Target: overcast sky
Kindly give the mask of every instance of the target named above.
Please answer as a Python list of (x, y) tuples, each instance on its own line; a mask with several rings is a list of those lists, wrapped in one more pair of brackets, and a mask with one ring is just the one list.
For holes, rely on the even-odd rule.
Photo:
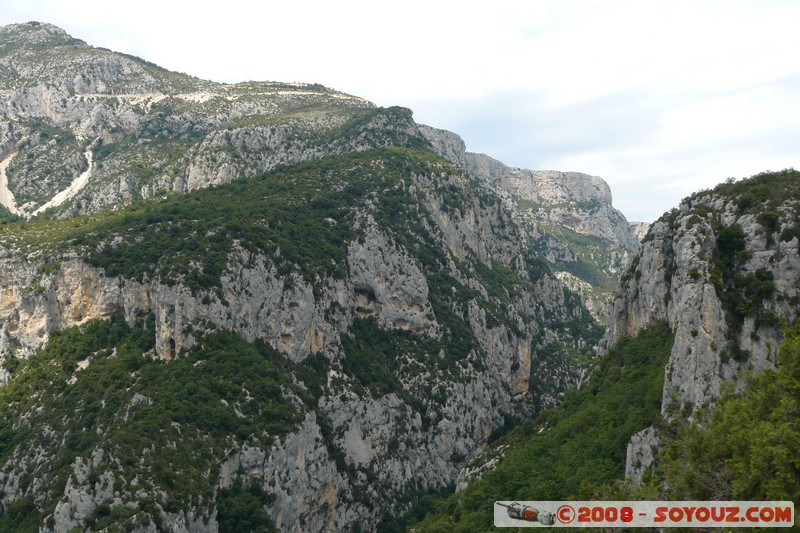
[(741, 178), (766, 170), (800, 167), (800, 1), (544, 0), (473, 2), (442, 0), (387, 2), (372, 0), (197, 1), (1, 0), (0, 25), (34, 20), (54, 23), (85, 42), (138, 56), (168, 68), (218, 82), (257, 80), (314, 82), (371, 100), (381, 106), (402, 105), (412, 109), (417, 122), (454, 131), (463, 137), (469, 151), (486, 153), (512, 166), (584, 172), (602, 177), (611, 185), (615, 205), (630, 220), (652, 221), (689, 194), (732, 177)]

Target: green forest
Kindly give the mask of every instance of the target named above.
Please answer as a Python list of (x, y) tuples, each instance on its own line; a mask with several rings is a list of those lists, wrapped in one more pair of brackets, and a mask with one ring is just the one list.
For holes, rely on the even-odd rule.
[[(109, 479), (99, 479), (95, 467), (89, 475), (92, 484), (110, 483), (115, 490), (132, 495), (140, 492), (148, 495), (137, 499), (137, 507), (100, 505), (86, 525), (95, 531), (114, 525), (122, 530), (162, 520), (158, 508), (171, 512), (214, 500), (221, 461), (232, 444), (245, 442), (268, 449), (271, 442), (295, 429), (308, 411), (314, 409), (319, 388), (317, 358), (309, 358), (303, 365), (293, 364), (263, 343), (249, 344), (233, 333), (211, 334), (182, 358), (169, 362), (153, 357), (154, 325), (151, 318), (132, 328), (118, 315), (111, 320), (94, 320), (84, 325), (54, 332), (49, 343), (40, 353), (25, 360), (8, 359), (4, 366), (16, 378), (0, 389), (0, 461), (5, 464), (20, 448), (47, 447), (57, 451), (53, 461), (31, 466), (21, 482), (25, 490), (32, 482), (46, 488), (47, 498), (35, 504), (30, 496), (17, 498), (0, 518), (0, 531), (38, 531), (42, 518), (52, 512), (64, 493), (76, 457), (92, 458), (94, 450), (103, 449), (99, 462), (112, 473)], [(271, 496), (240, 481), (217, 494), (221, 531), (243, 531), (238, 525), (261, 516), (263, 524), (270, 524), (263, 506)]]

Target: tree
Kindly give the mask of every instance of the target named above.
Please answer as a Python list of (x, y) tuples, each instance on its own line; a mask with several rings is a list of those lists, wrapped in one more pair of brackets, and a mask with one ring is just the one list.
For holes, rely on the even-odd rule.
[(748, 388), (741, 394), (735, 394), (731, 386), (707, 417), (707, 425), (695, 424), (688, 425), (680, 431), (678, 438), (663, 448), (659, 456), (658, 478), (665, 483), (668, 498), (676, 499), (796, 500), (800, 497), (800, 457), (796, 452), (800, 447), (800, 326), (787, 330), (779, 354), (778, 372), (766, 370), (750, 378)]

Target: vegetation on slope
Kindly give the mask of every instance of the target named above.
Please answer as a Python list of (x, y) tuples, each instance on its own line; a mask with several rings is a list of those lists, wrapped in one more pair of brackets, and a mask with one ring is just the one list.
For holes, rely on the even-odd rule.
[[(354, 237), (355, 209), (365, 205), (371, 195), (380, 195), (385, 208), (399, 210), (410, 200), (405, 189), (410, 184), (406, 166), (417, 164), (419, 171), (427, 171), (432, 155), (427, 152), (398, 151), (382, 149), (279, 168), (258, 178), (242, 180), (112, 212), (60, 221), (36, 221), (4, 226), (0, 235), (2, 244), (28, 255), (37, 254), (57, 259), (62, 253), (73, 252), (80, 254), (91, 264), (105, 269), (107, 274), (136, 280), (157, 277), (166, 283), (186, 285), (194, 292), (218, 286), (232, 246), (236, 243), (253, 252), (264, 253), (285, 273), (296, 270), (311, 283), (329, 274), (339, 278), (344, 274), (346, 245)], [(389, 219), (399, 213), (380, 211)]]
[(800, 171), (790, 168), (780, 171), (768, 171), (755, 175), (750, 178), (737, 181), (730, 180), (718, 185), (710, 191), (700, 191), (689, 198), (697, 198), (711, 193), (725, 197), (735, 202), (740, 213), (760, 213), (762, 204), (771, 204), (775, 206), (789, 198), (800, 198)]
[(22, 219), (17, 215), (13, 213), (8, 209), (4, 206), (0, 205), (0, 225), (2, 225), (14, 222), (17, 222)]
[[(148, 105), (146, 110), (133, 107), (142, 115), (137, 129), (123, 133), (120, 128), (113, 128), (109, 141), (98, 140), (95, 154), (97, 175), (109, 182), (114, 180), (135, 181), (138, 189), (150, 183), (158, 193), (166, 192), (177, 177), (186, 178), (187, 167), (198, 164), (208, 167), (207, 172), (212, 173), (224, 162), (241, 177), (251, 177), (280, 162), (289, 163), (308, 158), (317, 159), (327, 155), (386, 146), (427, 148), (426, 141), (398, 128), (376, 128), (374, 122), (410, 122), (410, 111), (400, 108), (346, 107), (335, 98), (325, 98), (326, 91), (313, 96), (281, 99), (278, 104), (268, 105), (277, 95), (275, 88), (269, 85), (254, 95), (243, 94), (232, 99), (219, 95), (204, 103), (190, 101), (174, 96)], [(255, 110), (245, 106), (245, 100), (251, 100)], [(243, 91), (237, 86), (234, 92)]]
[[(778, 317), (762, 305), (763, 301), (771, 298), (775, 291), (772, 272), (760, 269), (753, 273), (743, 274), (738, 270), (752, 257), (752, 252), (746, 250), (745, 236), (740, 224), (723, 225), (715, 219), (714, 224), (717, 241), (717, 248), (714, 255), (711, 279), (724, 306), (732, 339), (740, 331), (745, 318), (755, 317), (757, 324), (778, 325)], [(777, 239), (787, 242), (800, 235), (800, 203), (796, 200), (789, 211), (785, 210), (787, 202), (800, 197), (800, 172), (793, 169), (788, 169), (780, 172), (765, 172), (748, 179), (719, 185), (710, 193), (720, 195), (734, 203), (738, 215), (753, 215), (758, 225), (757, 234), (764, 234), (768, 246), (774, 246)], [(728, 351), (735, 357), (744, 357), (731, 345)], [(700, 198), (700, 193), (691, 198)], [(703, 212), (704, 206), (698, 208)]]
[[(104, 269), (107, 275), (140, 281), (157, 279), (166, 284), (186, 286), (197, 296), (222, 298), (221, 281), (234, 245), (267, 257), (276, 267), (279, 275), (296, 274), (317, 289), (326, 278), (343, 278), (346, 274), (348, 245), (363, 234), (358, 217), (369, 212), (397, 243), (419, 262), (429, 282), (431, 302), (438, 321), (446, 327), (447, 352), (465, 354), (477, 346), (465, 318), (468, 302), (475, 301), (487, 312), (487, 326), (502, 324), (518, 332), (517, 318), (508, 314), (507, 306), (522, 292), (534, 293), (533, 283), (549, 271), (532, 253), (524, 259), (529, 271), (520, 274), (495, 261), (490, 267), (468, 256), (455, 264), (465, 276), (479, 280), (489, 297), (459, 281), (447, 271), (451, 260), (428, 210), (422, 204), (422, 195), (437, 198), (443, 209), (454, 213), (472, 201), (491, 206), (499, 200), (481, 193), (477, 185), (466, 182), (454, 186), (447, 176), (457, 170), (430, 152), (413, 148), (391, 147), (337, 156), (277, 168), (263, 175), (115, 211), (64, 220), (42, 220), (0, 225), (0, 245), (30, 257), (39, 257), (53, 265), (69, 254), (79, 254), (88, 264)], [(585, 313), (571, 313), (568, 322), (553, 324), (594, 343), (600, 331)], [(429, 176), (430, 186), (424, 192), (414, 187), (413, 174)], [(567, 295), (573, 307), (581, 307), (577, 298)], [(43, 290), (34, 283), (29, 291)]]
[(30, 212), (45, 203), (60, 191), (67, 188), (72, 181), (88, 168), (84, 154), (85, 146), (70, 130), (54, 126), (39, 118), (16, 124), (17, 135), (24, 131), (26, 138), (16, 146), (19, 151), (7, 168), (8, 188), (13, 192), (17, 206), (24, 206)]
[[(430, 301), (442, 334), (440, 339), (420, 338), (408, 332), (383, 330), (374, 320), (358, 319), (342, 337), (343, 358), (338, 366), (355, 392), (376, 397), (395, 393), (420, 415), (424, 426), (434, 427), (448, 398), (447, 385), (483, 371), (481, 350), (466, 313), (473, 302), (485, 311), (488, 328), (502, 325), (519, 334), (520, 320), (535, 320), (510, 313), (512, 301), (531, 293), (548, 268), (530, 254), (518, 263), (527, 269), (519, 273), (498, 262), (483, 264), (467, 251), (460, 261), (451, 257), (429, 209), (437, 204), (447, 216), (458, 217), (467, 205), (498, 211), (499, 199), (485, 194), (432, 152), (406, 147), (392, 147), (333, 157), (278, 168), (262, 176), (100, 214), (69, 219), (17, 222), (0, 226), (0, 243), (11, 253), (42, 259), (43, 266), (28, 288), (28, 294), (45, 291), (43, 279), (57, 271), (59, 260), (76, 255), (110, 275), (184, 285), (204, 298), (221, 298), (220, 283), (234, 245), (267, 257), (288, 283), (295, 274), (318, 288), (326, 278), (345, 277), (348, 246), (364, 235), (359, 217), (369, 214), (392, 242), (410, 256), (427, 278)], [(32, 529), (55, 510), (79, 457), (88, 464), (96, 450), (103, 449), (103, 464), (96, 471), (114, 475), (91, 480), (97, 491), (110, 484), (129, 505), (102, 505), (88, 522), (93, 528), (163, 521), (162, 514), (191, 509), (211, 509), (216, 496), (219, 523), (233, 524), (271, 499), (270, 495), (245, 486), (214, 493), (224, 451), (249, 442), (268, 450), (270, 441), (293, 430), (308, 411), (314, 410), (332, 460), (351, 483), (353, 499), (372, 506), (374, 493), (397, 499), (397, 487), (379, 487), (373, 465), (353, 466), (337, 446), (335, 430), (316, 404), (325, 389), (329, 360), (312, 355), (296, 366), (263, 344), (250, 345), (235, 335), (222, 333), (199, 339), (197, 346), (169, 363), (152, 359), (153, 324), (148, 321), (132, 328), (117, 319), (53, 334), (47, 348), (27, 361), (7, 360), (13, 378), (0, 392), (0, 463), (10, 472), (16, 457), (35, 457), (32, 445), (57, 452), (46, 464), (31, 464), (21, 494), (2, 515), (0, 524), (29, 524)], [(586, 329), (586, 313), (573, 312), (564, 317), (548, 316), (539, 331), (552, 327), (578, 336), (586, 330), (597, 336), (597, 327)], [(534, 395), (545, 389), (555, 397), (561, 385), (536, 377), (530, 381)], [(563, 362), (561, 352), (544, 352), (540, 363)], [(402, 489), (408, 493), (408, 506), (422, 494), (414, 485)], [(403, 442), (393, 438), (385, 454), (395, 453)], [(579, 310), (580, 302), (567, 293), (566, 300)], [(414, 184), (417, 176), (425, 176), (426, 188)], [(47, 494), (45, 501), (32, 502), (41, 494)]]
[[(614, 291), (618, 284), (619, 273), (623, 270), (626, 254), (625, 250), (607, 239), (591, 235), (580, 234), (566, 227), (546, 224), (540, 224), (538, 229), (541, 233), (541, 237), (532, 243), (533, 248), (547, 250), (548, 241), (555, 241), (567, 251), (555, 256), (565, 255), (570, 256), (571, 260), (556, 259), (554, 265), (556, 269), (565, 271), (590, 284), (599, 295), (608, 295)], [(614, 269), (609, 269), (612, 264)]]
[(665, 324), (660, 323), (640, 333), (637, 337), (624, 339), (599, 361), (587, 384), (568, 393), (560, 406), (541, 414), (538, 419), (524, 424), (493, 444), (493, 449), (501, 452), (508, 445), (506, 453), (495, 468), (486, 473), (481, 479), (438, 505), (438, 512), (414, 527), (421, 532), (490, 531), (493, 523), (493, 502), (499, 500), (559, 500), (587, 498), (595, 494), (599, 486), (623, 478), (627, 443), (632, 435), (654, 423), (659, 418), (664, 368), (672, 346), (673, 336)]
[(750, 376), (745, 390), (738, 394), (730, 386), (714, 408), (697, 413), (696, 423), (677, 422), (665, 428), (664, 435), (666, 442), (657, 457), (656, 466), (645, 478), (642, 487), (627, 487), (628, 493), (621, 496), (646, 497), (677, 500), (772, 500), (797, 502), (800, 498), (800, 457), (796, 454), (800, 446), (800, 325), (788, 330), (781, 345), (777, 371), (765, 370), (756, 376)]
[[(593, 423), (605, 429), (626, 427), (610, 418), (609, 411), (629, 412), (630, 407), (606, 404), (608, 396), (633, 390), (623, 376), (597, 381), (610, 369), (606, 365), (625, 350), (648, 338), (652, 330), (635, 339), (623, 339), (596, 368), (588, 388), (569, 393), (561, 407), (541, 415), (538, 421), (526, 424), (495, 444), (496, 454), (506, 454), (495, 469), (460, 493), (437, 505), (438, 511), (416, 527), (420, 531), (490, 531), (493, 500), (610, 499), (711, 500), (772, 500), (795, 501), (800, 497), (800, 463), (795, 452), (800, 446), (800, 325), (787, 331), (779, 353), (778, 372), (766, 370), (756, 376), (748, 376), (745, 392), (737, 393), (729, 386), (715, 407), (695, 411), (693, 424), (678, 417), (667, 423), (658, 414), (664, 365), (669, 354), (671, 342), (659, 343), (663, 348), (661, 363), (648, 378), (653, 409), (648, 416), (638, 418), (640, 429), (654, 422), (665, 443), (641, 485), (622, 480), (625, 446), (633, 431), (600, 435)], [(687, 229), (705, 219), (716, 238), (708, 276), (716, 289), (726, 313), (731, 341), (739, 334), (745, 317), (775, 327), (780, 320), (762, 305), (776, 292), (771, 271), (761, 269), (743, 275), (743, 267), (750, 257), (743, 228), (737, 223), (725, 223), (707, 204), (708, 198), (721, 198), (733, 203), (737, 215), (751, 215), (759, 226), (755, 235), (764, 235), (768, 245), (800, 237), (799, 205), (790, 203), (800, 195), (800, 172), (791, 169), (780, 172), (767, 172), (739, 182), (729, 182), (689, 198), (690, 211)], [(722, 357), (747, 357), (732, 343)], [(678, 211), (674, 210), (663, 218), (677, 231)], [(580, 431), (574, 429), (573, 421), (583, 421)]]
[[(96, 530), (114, 524), (120, 528), (162, 521), (161, 512), (173, 513), (192, 508), (203, 510), (214, 502), (220, 464), (231, 446), (245, 443), (267, 449), (275, 439), (295, 429), (316, 402), (312, 390), (319, 390), (315, 357), (303, 365), (293, 364), (263, 343), (249, 344), (236, 335), (222, 332), (205, 337), (185, 357), (169, 362), (153, 358), (154, 326), (151, 320), (130, 328), (120, 316), (108, 321), (99, 320), (53, 333), (50, 342), (40, 353), (26, 360), (10, 359), (5, 363), (14, 378), (0, 390), (0, 464), (28, 455), (23, 452), (41, 447), (50, 456), (28, 465), (27, 473), (19, 480), (23, 497), (15, 500), (0, 518), (0, 531), (37, 531), (42, 518), (52, 513), (79, 461), (95, 465), (88, 470), (89, 484), (96, 491), (107, 485), (127, 504), (99, 506), (86, 525)], [(234, 524), (253, 507), (253, 500), (268, 502), (270, 496), (257, 489), (237, 485), (219, 494), (221, 522)], [(31, 505), (36, 495), (45, 495), (44, 501)]]

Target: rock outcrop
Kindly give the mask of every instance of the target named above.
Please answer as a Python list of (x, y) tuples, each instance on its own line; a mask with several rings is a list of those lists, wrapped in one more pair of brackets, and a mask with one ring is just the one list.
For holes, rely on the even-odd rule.
[[(553, 224), (567, 227), (579, 234), (596, 236), (608, 240), (629, 252), (638, 250), (638, 241), (624, 215), (612, 207), (612, 197), (609, 185), (599, 177), (575, 172), (564, 172), (548, 170), (529, 170), (509, 167), (487, 155), (467, 152), (463, 140), (454, 133), (422, 125), (420, 129), (436, 151), (446, 159), (465, 169), (471, 177), (508, 192), (514, 200), (523, 202), (522, 208), (528, 207), (535, 220), (541, 224)], [(527, 201), (534, 205), (524, 205)]]
[(631, 221), (630, 225), (635, 235), (640, 242), (645, 238), (652, 224), (648, 222), (635, 222)]
[[(665, 374), (661, 414), (668, 418), (678, 415), (689, 416), (698, 407), (713, 405), (725, 382), (739, 379), (741, 370), (759, 371), (774, 367), (782, 338), (781, 323), (797, 320), (800, 279), (800, 258), (798, 250), (796, 199), (788, 192), (783, 196), (754, 201), (752, 191), (765, 179), (768, 187), (779, 190), (796, 177), (789, 170), (787, 174), (766, 175), (736, 184), (725, 184), (709, 192), (694, 195), (652, 225), (631, 268), (624, 276), (611, 308), (605, 336), (600, 345), (601, 351), (608, 349), (623, 337), (632, 336), (654, 322), (665, 320), (676, 336)], [(629, 474), (638, 478), (653, 454), (643, 449), (652, 446), (657, 436), (650, 429), (633, 440), (629, 449)]]

